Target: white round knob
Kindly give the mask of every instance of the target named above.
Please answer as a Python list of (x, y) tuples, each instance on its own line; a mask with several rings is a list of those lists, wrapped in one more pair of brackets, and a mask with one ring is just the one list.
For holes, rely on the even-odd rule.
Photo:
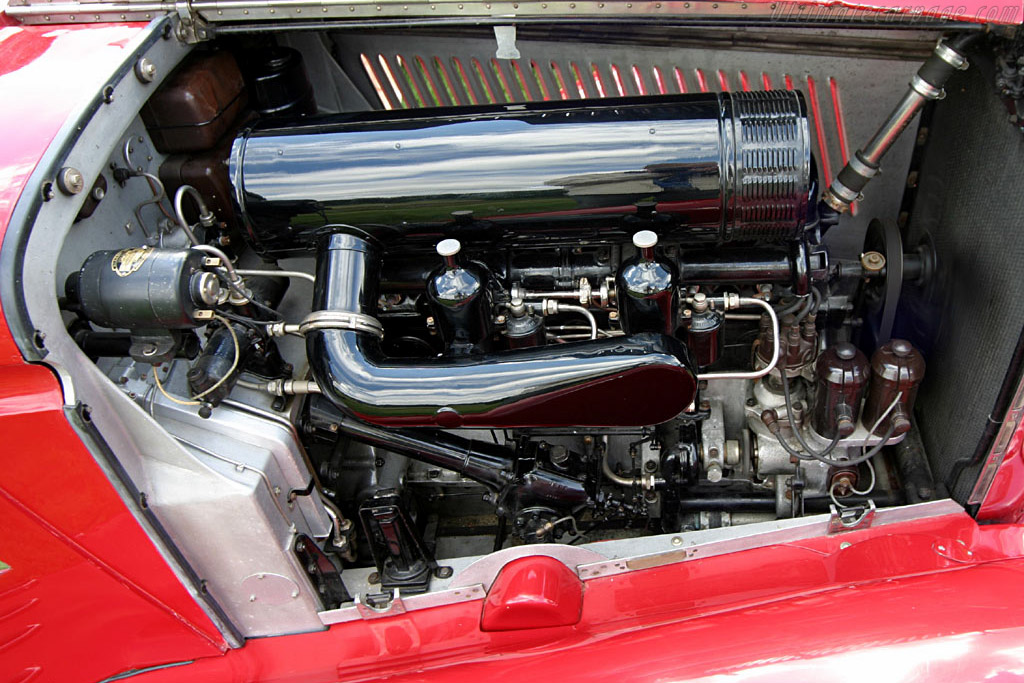
[(438, 254), (443, 257), (449, 257), (457, 255), (461, 249), (461, 243), (456, 239), (449, 238), (443, 240), (437, 244), (436, 249)]
[(643, 230), (633, 234), (633, 243), (637, 248), (642, 249), (652, 248), (658, 244), (658, 236), (654, 231), (648, 230)]

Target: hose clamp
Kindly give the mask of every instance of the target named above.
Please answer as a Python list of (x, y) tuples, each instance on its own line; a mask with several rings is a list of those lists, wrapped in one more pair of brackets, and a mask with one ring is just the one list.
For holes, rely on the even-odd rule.
[(911, 80), (910, 85), (913, 90), (926, 99), (931, 100), (939, 100), (945, 98), (945, 92), (942, 88), (938, 88), (926, 81), (917, 74), (914, 74)]
[(850, 205), (840, 199), (832, 192), (831, 188), (828, 188), (823, 194), (822, 199), (827, 205), (837, 212), (841, 214), (849, 210)]
[(836, 178), (825, 193), (824, 199), (829, 206), (842, 213), (849, 209), (850, 204), (859, 199), (861, 194), (849, 188)]
[(878, 167), (871, 166), (866, 163), (859, 157), (859, 153), (853, 154), (848, 161), (848, 165), (852, 170), (863, 178), (870, 179), (877, 175), (879, 171)]
[(383, 338), (384, 332), (382, 325), (376, 318), (361, 313), (341, 311), (322, 310), (310, 313), (298, 326), (298, 332), (303, 335), (313, 331), (334, 329), (347, 330), (371, 334), (379, 338)]
[(966, 70), (969, 66), (968, 60), (964, 56), (941, 41), (939, 41), (934, 49), (934, 53), (941, 59), (951, 66), (958, 70)]

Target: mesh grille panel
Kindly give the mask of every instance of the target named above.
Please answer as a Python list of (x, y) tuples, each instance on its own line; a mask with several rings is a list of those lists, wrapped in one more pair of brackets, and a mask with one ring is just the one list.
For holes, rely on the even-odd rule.
[[(991, 89), (991, 71), (974, 59), (975, 64), (948, 87), (949, 97), (937, 108), (930, 135), (932, 142), (925, 158), (916, 212), (909, 235), (909, 245), (915, 245), (925, 232), (930, 233), (938, 253), (940, 294), (929, 311), (941, 319), (928, 362), (928, 374), (919, 394), (916, 411), (924, 441), (938, 479), (943, 481), (958, 458), (970, 456), (978, 443), (1015, 346), (1024, 317), (1024, 195), (1020, 191), (1020, 169), (1024, 163), (1024, 139), (1006, 120), (1006, 111)], [(978, 474), (976, 469), (964, 473), (953, 496), (964, 503)]]
[[(802, 54), (709, 45), (705, 47), (586, 42), (582, 40), (518, 39), (519, 59), (496, 59), (494, 39), (422, 34), (332, 33), (334, 56), (347, 73), (365, 76), (365, 81), (356, 79), (367, 98), (394, 109), (532, 101), (721, 91), (800, 90), (807, 102), (811, 143), (820, 177), (830, 179), (846, 161), (851, 149), (867, 140), (905, 91), (910, 78), (921, 62), (919, 54), (908, 54), (904, 60), (881, 56)], [(875, 216), (895, 216), (899, 209), (914, 138), (909, 133), (887, 154), (885, 172), (872, 183), (871, 193), (855, 205), (855, 215), (844, 217), (840, 230), (829, 233), (828, 240), (837, 256), (854, 258), (860, 253), (867, 224)]]

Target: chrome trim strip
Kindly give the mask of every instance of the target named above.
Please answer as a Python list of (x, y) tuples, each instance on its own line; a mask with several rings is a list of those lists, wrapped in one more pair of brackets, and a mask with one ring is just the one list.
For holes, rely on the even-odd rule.
[[(967, 502), (969, 506), (983, 504), (993, 483), (999, 468), (1005, 459), (1014, 434), (1021, 425), (1024, 418), (1024, 379), (1019, 385), (1001, 426), (985, 459), (983, 467)], [(990, 416), (991, 420), (997, 416)]]
[[(659, 2), (628, 3), (591, 0), (527, 0), (523, 1), (443, 0), (400, 2), (385, 0), (197, 0), (187, 4), (192, 18), (213, 24), (223, 22), (294, 21), (321, 21), (325, 19), (454, 19), (473, 19), (475, 23), (514, 23), (522, 19), (539, 18), (550, 22), (588, 18), (612, 20), (618, 17), (673, 19), (755, 20), (760, 22), (787, 23), (802, 19), (802, 23), (836, 24), (869, 22), (884, 23), (888, 15), (868, 9), (845, 7), (838, 11), (826, 6), (811, 7), (812, 12), (796, 17), (787, 3), (779, 2), (727, 2), (663, 0)], [(183, 4), (167, 0), (124, 0), (112, 2), (36, 2), (32, 0), (14, 0), (6, 9), (7, 14), (26, 23), (84, 23), (115, 20), (139, 20), (166, 12), (175, 12)], [(914, 20), (924, 25), (942, 25), (959, 23), (947, 19), (916, 16)], [(893, 23), (906, 20), (896, 13), (892, 18)], [(245, 27), (231, 27), (233, 32)]]

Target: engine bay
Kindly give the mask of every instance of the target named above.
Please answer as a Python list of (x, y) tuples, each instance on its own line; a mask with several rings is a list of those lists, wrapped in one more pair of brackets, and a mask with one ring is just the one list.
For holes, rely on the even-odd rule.
[[(456, 73), (462, 61), (436, 62), (399, 87), (387, 60), (366, 60), (327, 88), (318, 54), (327, 40), (313, 32), (286, 39), (226, 39), (183, 49), (157, 88), (151, 72), (167, 67), (154, 53), (133, 74), (146, 100), (107, 145), (99, 174), (64, 167), (53, 189), (80, 202), (50, 265), (67, 346), (45, 344), (103, 438), (131, 442), (137, 455), (120, 455), (127, 479), (175, 540), (195, 535), (182, 552), (245, 636), (316, 628), (317, 613), (438, 591), (466, 559), (530, 544), (578, 545), (723, 528), (830, 513), (837, 524), (855, 526), (876, 510), (948, 497), (934, 476), (914, 408), (920, 388), (936, 381), (929, 341), (913, 334), (900, 293), (929, 291), (940, 277), (939, 257), (930, 239), (908, 240), (899, 213), (920, 138), (914, 117), (942, 97), (980, 36), (970, 32), (931, 42), (880, 116), (857, 125), (876, 134), (842, 143), (842, 160), (824, 155), (819, 92), (764, 78), (735, 89), (667, 87), (662, 69), (651, 71), (660, 93), (614, 91), (590, 93), (575, 73), (580, 98), (566, 98), (561, 71), (532, 76), (542, 99), (514, 98), (497, 69), (479, 83), (504, 83), (506, 103)], [(429, 91), (440, 106), (396, 106), (410, 87)], [(361, 109), (339, 105), (368, 93), (380, 97)], [(876, 186), (888, 212), (867, 213)], [(898, 157), (891, 178), (884, 155)], [(834, 83), (835, 121), (843, 123)]]

